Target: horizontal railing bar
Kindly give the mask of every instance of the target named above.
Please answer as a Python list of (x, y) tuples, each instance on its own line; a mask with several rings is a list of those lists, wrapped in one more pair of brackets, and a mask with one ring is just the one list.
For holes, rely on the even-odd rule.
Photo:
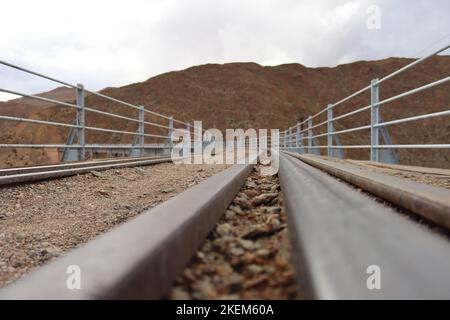
[[(135, 109), (140, 110), (140, 107), (136, 105), (126, 102), (122, 100), (111, 97), (98, 92), (93, 91), (85, 89), (85, 91), (91, 94), (107, 99), (111, 101), (116, 102)], [(157, 112), (152, 111), (144, 108), (144, 112), (150, 114), (161, 117), (166, 119), (170, 119), (170, 117)], [(183, 124), (188, 124), (179, 120), (173, 119), (174, 122), (177, 122)]]
[(44, 75), (18, 66), (7, 62), (3, 61), (0, 60), (0, 64), (22, 71), (28, 73), (35, 75), (42, 78), (62, 84), (69, 87), (76, 88), (77, 88), (77, 86), (73, 84), (68, 83), (61, 80)]
[(56, 144), (0, 144), (0, 148), (64, 148), (68, 147), (73, 148), (80, 148), (83, 146), (77, 145), (76, 145)]
[(66, 127), (75, 128), (81, 128), (81, 126), (70, 124), (48, 121), (33, 119), (29, 119), (16, 117), (6, 116), (1, 116), (0, 114), (0, 120), (13, 121), (20, 122), (24, 122), (38, 124), (45, 124), (49, 125)]
[(447, 111), (444, 111), (432, 113), (416, 116), (405, 118), (390, 121), (384, 122), (374, 125), (375, 129), (377, 127), (382, 127), (391, 125), (404, 123), (414, 121), (430, 118), (434, 117), (450, 115), (450, 110), (445, 110)]
[(85, 129), (89, 130), (105, 132), (116, 133), (134, 135), (141, 135), (149, 137), (163, 138), (167, 138), (167, 136), (158, 135), (152, 134), (142, 134), (137, 132), (133, 132), (118, 130), (102, 128), (95, 127), (85, 126)]
[(122, 119), (129, 121), (137, 122), (141, 122), (137, 119), (135, 119), (119, 115), (108, 112), (102, 111), (100, 110), (87, 107), (83, 108), (87, 111), (88, 111), (92, 112), (109, 116)]
[(3, 92), (28, 98), (38, 100), (52, 103), (69, 107), (79, 109), (80, 107), (74, 104), (69, 103), (56, 100), (48, 98), (22, 93), (19, 92), (6, 89), (0, 88), (0, 92)]
[(433, 87), (444, 83), (450, 81), (450, 76), (445, 78), (444, 78), (428, 84), (411, 90), (392, 97), (386, 99), (379, 102), (378, 105), (380, 106), (389, 102), (414, 94)]
[(171, 129), (169, 126), (167, 126), (151, 122), (144, 121), (143, 123), (147, 125), (149, 125), (154, 126), (162, 128)]
[(395, 71), (379, 80), (378, 83), (379, 84), (410, 68), (417, 64), (422, 62), (428, 59), (433, 56), (438, 54), (450, 48), (450, 44), (432, 53), (413, 62)]
[(333, 120), (337, 120), (350, 116), (357, 114), (364, 111), (369, 110), (371, 109), (371, 105), (370, 105), (363, 107), (353, 111), (334, 117)]
[(0, 148), (62, 148), (77, 149), (85, 147), (87, 149), (131, 149), (142, 148), (146, 149), (159, 148), (172, 148), (168, 145), (143, 145), (145, 146), (137, 145), (104, 145), (86, 144), (85, 146), (77, 145), (55, 144), (0, 144)]
[(450, 148), (450, 144), (397, 144), (395, 145), (376, 145), (375, 148), (383, 149), (384, 148), (392, 149), (399, 148), (408, 149), (406, 148), (417, 149), (443, 149)]
[(328, 120), (324, 121), (318, 124), (314, 125), (307, 129), (304, 129), (307, 131), (309, 129), (313, 129), (317, 127), (319, 127), (323, 125), (328, 123)]
[(141, 109), (140, 107), (132, 104), (115, 98), (102, 94), (98, 92), (93, 91), (86, 89), (85, 88), (85, 92), (87, 92), (93, 95), (95, 95), (109, 100), (115, 102), (119, 103), (132, 108), (139, 110)]
[[(333, 108), (344, 102), (345, 102), (354, 97), (370, 89), (371, 87), (371, 85), (369, 85), (357, 91), (343, 99), (333, 104), (332, 103), (332, 108)], [(326, 110), (326, 109), (327, 108), (323, 109)]]
[[(450, 144), (398, 144), (394, 145), (375, 145), (374, 148), (381, 149), (394, 149), (399, 148), (408, 149), (445, 149), (450, 148)], [(306, 149), (310, 148), (315, 149), (324, 149), (328, 148), (337, 149), (358, 149), (371, 148), (371, 145), (354, 145), (332, 146), (329, 147), (325, 145), (326, 146), (322, 145), (318, 146), (314, 146), (310, 147), (306, 146), (302, 146)], [(297, 148), (294, 146), (292, 147), (281, 147), (281, 149), (288, 149)]]
[(327, 107), (321, 110), (317, 113), (314, 115), (310, 117), (310, 121), (311, 120), (315, 118), (323, 113), (327, 110)]
[[(379, 80), (378, 83), (379, 84), (412, 67), (417, 64), (422, 62), (437, 54), (450, 48), (450, 44), (434, 52), (411, 63), (395, 71)], [(346, 101), (370, 89), (371, 85), (365, 87), (344, 98), (333, 104), (330, 106), (333, 108)], [(367, 107), (360, 109), (355, 112), (351, 112), (334, 119), (337, 120), (349, 116), (368, 109)], [(311, 115), (311, 119), (315, 118), (326, 111), (328, 107), (326, 107), (320, 111), (312, 116)], [(422, 90), (411, 92), (410, 94), (421, 91)], [(424, 86), (423, 90), (429, 88)], [(289, 128), (295, 128), (295, 126)], [(437, 83), (436, 85), (441, 83)], [(403, 96), (399, 96), (399, 98)]]
[(365, 125), (363, 126), (357, 127), (349, 129), (342, 130), (338, 131), (335, 131), (330, 133), (331, 135), (335, 135), (345, 133), (356, 131), (364, 130), (372, 128), (371, 127), (371, 125)]

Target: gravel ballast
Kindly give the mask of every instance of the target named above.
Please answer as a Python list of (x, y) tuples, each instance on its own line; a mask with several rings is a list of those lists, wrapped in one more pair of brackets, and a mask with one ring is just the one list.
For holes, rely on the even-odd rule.
[(263, 176), (254, 170), (219, 222), (203, 244), (181, 276), (175, 281), (170, 295), (171, 299), (290, 299), (297, 298), (297, 288), (293, 275), (293, 267), (290, 260), (290, 247), (288, 239), (288, 232), (278, 177)]
[(81, 245), (145, 210), (151, 208), (209, 177), (225, 169), (227, 165), (175, 165), (170, 162), (151, 166), (108, 170), (48, 181), (0, 188), (0, 286), (9, 283), (59, 255)]

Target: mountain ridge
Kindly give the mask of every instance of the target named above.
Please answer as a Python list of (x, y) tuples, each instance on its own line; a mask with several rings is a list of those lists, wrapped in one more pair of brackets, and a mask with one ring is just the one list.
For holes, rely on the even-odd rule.
[[(241, 62), (222, 64), (206, 64), (166, 73), (138, 82), (115, 88), (105, 88), (99, 92), (137, 105), (142, 104), (152, 111), (163, 113), (184, 121), (203, 120), (204, 128), (216, 127), (220, 129), (231, 128), (285, 128), (321, 110), (329, 103), (335, 102), (368, 85), (373, 78), (381, 78), (415, 60), (406, 58), (390, 58), (382, 60), (354, 62), (333, 67), (309, 68), (297, 63), (292, 63), (275, 66), (262, 66), (256, 63)], [(380, 100), (392, 96), (450, 75), (450, 56), (436, 56), (381, 84)], [(381, 108), (381, 114), (384, 121), (443, 110), (450, 99), (449, 90), (444, 85), (397, 101)], [(388, 128), (394, 143), (444, 143), (450, 140), (450, 124), (445, 118), (435, 118)], [(68, 130), (21, 123), (13, 126), (10, 136), (1, 135), (0, 141), (20, 141), (24, 143), (64, 143)], [(447, 150), (398, 150), (401, 163), (443, 167), (449, 167), (450, 155)], [(75, 111), (49, 105), (29, 114), (34, 118), (72, 123)], [(86, 106), (127, 116), (137, 117), (135, 110), (92, 95), (86, 98)], [(87, 112), (86, 119), (88, 124), (108, 128), (117, 128), (128, 131), (135, 131), (136, 124)], [(335, 108), (336, 116), (370, 104), (369, 92), (365, 93)], [(129, 143), (131, 137), (88, 132), (87, 143)], [(366, 124), (370, 121), (368, 111), (334, 123), (337, 131)], [(368, 131), (351, 135), (342, 135), (341, 139), (344, 144), (368, 144)], [(21, 158), (26, 150), (21, 150), (19, 155), (6, 156), (4, 151), (0, 157), (0, 164), (17, 165), (25, 163)], [(367, 150), (352, 150), (347, 154), (354, 158), (367, 159)], [(166, 120), (147, 115), (145, 120), (165, 124)], [(163, 133), (156, 128), (146, 127), (148, 133)], [(25, 162), (35, 161), (31, 154)], [(325, 118), (317, 118), (314, 123), (322, 122)], [(46, 159), (38, 159), (39, 164)], [(419, 131), (425, 126), (426, 130)]]

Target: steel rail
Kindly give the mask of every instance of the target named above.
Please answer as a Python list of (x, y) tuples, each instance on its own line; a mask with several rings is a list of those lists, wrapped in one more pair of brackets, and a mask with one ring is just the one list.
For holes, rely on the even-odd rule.
[[(234, 165), (152, 209), (145, 211), (136, 217), (80, 247), (40, 268), (26, 277), (0, 289), (0, 299), (149, 299), (157, 299), (165, 297), (169, 292), (173, 282), (183, 270), (237, 193), (245, 181), (253, 166), (249, 165)], [(67, 268), (70, 264), (81, 267), (83, 280), (82, 290), (66, 290)]]
[(325, 171), (351, 184), (353, 184), (371, 193), (396, 205), (411, 211), (446, 228), (450, 229), (450, 190), (436, 187), (426, 184), (408, 180), (385, 174), (379, 173), (351, 164), (338, 163), (323, 159), (316, 156), (306, 156), (290, 153), (288, 154), (310, 165)]
[(115, 159), (101, 159), (90, 161), (86, 161), (65, 163), (50, 165), (44, 165), (21, 167), (15, 167), (3, 169), (0, 169), (0, 176), (4, 176), (29, 173), (38, 172), (54, 171), (62, 169), (69, 169), (82, 167), (86, 167), (94, 165), (103, 165), (121, 163), (127, 162), (131, 162), (143, 160), (152, 160), (165, 159), (169, 156), (156, 156), (154, 157), (125, 158)]
[[(295, 158), (282, 154), (280, 158), (280, 182), (290, 230), (290, 236), (293, 249), (294, 265), (299, 286), (307, 298), (318, 299), (448, 299), (450, 295), (450, 279), (447, 274), (450, 269), (450, 258), (449, 241), (444, 237), (431, 232), (416, 222), (399, 214), (395, 211), (325, 173)], [(380, 272), (380, 289), (370, 290), (371, 277), (376, 271)], [(398, 189), (391, 194), (398, 195)]]
[(172, 161), (170, 157), (166, 158), (143, 160), (131, 159), (127, 162), (123, 162), (110, 164), (92, 164), (88, 166), (77, 167), (75, 168), (52, 170), (48, 170), (40, 172), (35, 172), (20, 174), (16, 174), (4, 176), (0, 176), (0, 186), (22, 183), (25, 183), (53, 179), (66, 177), (80, 174), (89, 173), (92, 171), (102, 171), (110, 169), (115, 169), (129, 167), (143, 166), (157, 164)]

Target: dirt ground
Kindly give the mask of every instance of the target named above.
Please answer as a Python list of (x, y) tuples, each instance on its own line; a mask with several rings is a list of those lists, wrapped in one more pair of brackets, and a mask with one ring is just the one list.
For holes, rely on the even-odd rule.
[(153, 207), (203, 180), (208, 177), (225, 169), (226, 165), (176, 165), (165, 163), (152, 166), (133, 168), (117, 169), (65, 178), (15, 186), (0, 188), (0, 286), (10, 282), (63, 253), (81, 245), (145, 210)]
[[(398, 169), (384, 167), (380, 167), (372, 165), (366, 162), (362, 162), (351, 160), (344, 159), (332, 158), (321, 156), (322, 159), (336, 162), (349, 165), (358, 166), (365, 169), (375, 172), (390, 175), (409, 180), (413, 181), (427, 184), (442, 188), (450, 189), (450, 174), (450, 170), (446, 169), (438, 169), (435, 171), (448, 171), (449, 173), (448, 175), (444, 174), (437, 174), (422, 172), (413, 172), (419, 167), (409, 167), (412, 169), (408, 170)], [(430, 169), (427, 171), (433, 171), (433, 168), (423, 168), (426, 169)], [(409, 166), (401, 166), (407, 169)]]

